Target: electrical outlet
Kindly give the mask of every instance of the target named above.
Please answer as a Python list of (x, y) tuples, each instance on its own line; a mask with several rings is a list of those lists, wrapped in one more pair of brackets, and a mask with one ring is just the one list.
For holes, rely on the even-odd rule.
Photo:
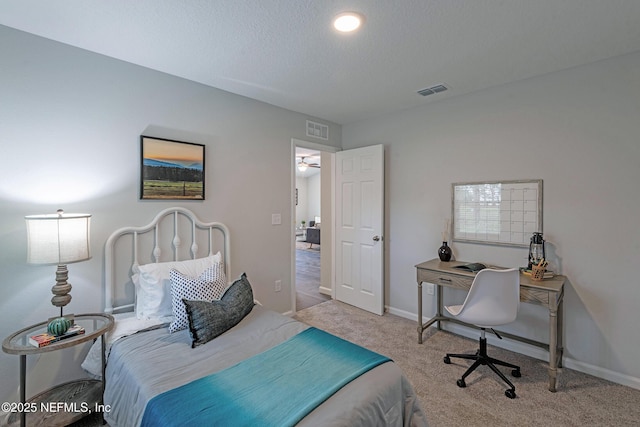
[(282, 288), (282, 281), (280, 280), (276, 280), (275, 283), (274, 288), (275, 292), (280, 292)]
[(434, 295), (434, 284), (428, 283), (426, 285), (426, 290), (428, 295)]

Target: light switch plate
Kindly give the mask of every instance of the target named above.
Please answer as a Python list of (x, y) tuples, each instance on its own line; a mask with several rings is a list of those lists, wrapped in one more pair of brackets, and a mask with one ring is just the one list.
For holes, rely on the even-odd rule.
[(272, 214), (272, 225), (281, 225), (281, 214), (277, 213), (276, 214)]

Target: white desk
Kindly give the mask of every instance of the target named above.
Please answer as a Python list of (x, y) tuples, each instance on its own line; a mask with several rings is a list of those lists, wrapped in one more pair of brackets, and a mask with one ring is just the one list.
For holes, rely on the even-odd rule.
[[(469, 262), (457, 261), (443, 262), (438, 259), (434, 259), (429, 261), (416, 265), (418, 288), (418, 342), (422, 344), (422, 333), (435, 322), (440, 330), (442, 321), (450, 321), (470, 327), (474, 326), (443, 315), (443, 287), (446, 287), (469, 290), (476, 274), (453, 268)], [(500, 331), (497, 331), (503, 336), (543, 348), (549, 351), (549, 390), (555, 393), (556, 389), (557, 368), (562, 366), (563, 341), (562, 336), (564, 284), (566, 280), (565, 276), (557, 275), (552, 278), (534, 282), (528, 275), (520, 274), (520, 297), (522, 302), (530, 303), (545, 306), (549, 311), (549, 343), (543, 343), (519, 336)], [(426, 323), (422, 323), (422, 282), (434, 283), (437, 289), (437, 311), (435, 316)]]

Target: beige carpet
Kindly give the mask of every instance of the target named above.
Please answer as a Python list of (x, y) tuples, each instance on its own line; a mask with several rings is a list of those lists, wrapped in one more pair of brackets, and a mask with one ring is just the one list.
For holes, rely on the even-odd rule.
[(549, 393), (546, 364), (542, 361), (491, 346), (487, 349), (490, 355), (520, 365), (522, 378), (514, 378), (506, 371), (516, 388), (517, 399), (509, 399), (504, 394), (506, 388), (498, 377), (485, 366), (480, 367), (466, 379), (467, 388), (459, 388), (455, 383), (469, 365), (468, 361), (458, 359), (447, 365), (442, 362), (446, 352), (474, 353), (478, 342), (432, 328), (424, 333), (423, 344), (417, 344), (417, 323), (389, 314), (378, 316), (336, 301), (329, 301), (297, 312), (295, 318), (390, 357), (399, 365), (416, 390), (431, 426), (640, 426), (640, 391), (616, 384), (565, 368), (560, 370), (557, 393)]

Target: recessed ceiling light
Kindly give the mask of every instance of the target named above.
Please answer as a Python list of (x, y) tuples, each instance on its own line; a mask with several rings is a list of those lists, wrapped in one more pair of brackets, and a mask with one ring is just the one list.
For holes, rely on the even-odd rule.
[(352, 32), (358, 29), (362, 24), (364, 18), (361, 14), (354, 12), (346, 12), (340, 14), (335, 17), (333, 24), (337, 31), (344, 32)]

